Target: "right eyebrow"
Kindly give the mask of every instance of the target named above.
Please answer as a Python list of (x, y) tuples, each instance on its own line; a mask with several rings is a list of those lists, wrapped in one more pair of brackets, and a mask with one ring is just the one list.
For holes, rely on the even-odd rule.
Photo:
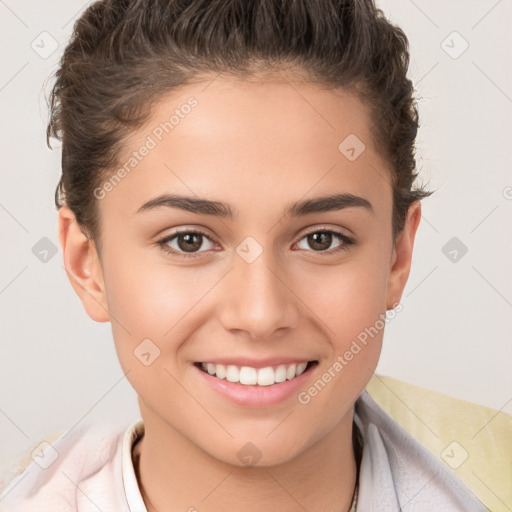
[(203, 214), (216, 216), (224, 218), (233, 218), (235, 215), (231, 207), (223, 203), (196, 197), (192, 197), (175, 194), (163, 194), (146, 202), (138, 209), (136, 214), (162, 207), (176, 208), (198, 214)]

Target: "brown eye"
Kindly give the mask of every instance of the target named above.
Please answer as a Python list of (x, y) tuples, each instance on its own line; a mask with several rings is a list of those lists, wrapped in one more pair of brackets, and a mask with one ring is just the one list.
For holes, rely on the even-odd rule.
[[(300, 249), (312, 250), (315, 252), (321, 252), (331, 254), (340, 250), (346, 249), (355, 242), (350, 238), (342, 233), (330, 230), (318, 230), (305, 235), (298, 243)], [(301, 248), (300, 244), (306, 242)], [(336, 242), (338, 239), (338, 243), (332, 247)]]
[[(167, 252), (178, 257), (194, 256), (213, 248), (214, 244), (207, 234), (197, 231), (183, 230), (163, 238), (157, 242), (157, 245)], [(211, 245), (206, 247), (206, 250), (199, 250), (204, 247), (205, 240)]]
[(186, 233), (184, 234), (179, 234), (176, 238), (179, 249), (188, 252), (194, 252), (201, 248), (202, 242), (202, 235), (195, 233)]
[(307, 239), (310, 247), (316, 250), (320, 250), (320, 251), (329, 249), (331, 245), (333, 237), (331, 233), (325, 232), (320, 232), (307, 235)]

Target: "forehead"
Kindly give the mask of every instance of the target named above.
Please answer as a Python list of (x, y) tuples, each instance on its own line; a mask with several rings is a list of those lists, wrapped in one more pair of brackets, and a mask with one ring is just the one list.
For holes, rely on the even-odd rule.
[(378, 203), (391, 198), (389, 167), (375, 147), (371, 130), (371, 121), (368, 109), (355, 95), (342, 89), (326, 90), (313, 84), (282, 79), (251, 82), (223, 77), (211, 77), (162, 97), (154, 106), (150, 120), (126, 139), (118, 167), (126, 170), (102, 203), (103, 214), (112, 209), (132, 214), (145, 201), (164, 192), (184, 193), (235, 204), (242, 216), (262, 215), (262, 204), (269, 215), (273, 210), (281, 212), (283, 203), (290, 203), (300, 198), (337, 191), (372, 197)]

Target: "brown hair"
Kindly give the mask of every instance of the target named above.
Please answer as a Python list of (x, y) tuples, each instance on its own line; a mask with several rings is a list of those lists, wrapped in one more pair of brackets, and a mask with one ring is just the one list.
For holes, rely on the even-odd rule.
[(374, 138), (390, 164), (393, 189), (393, 233), (402, 231), (409, 204), (431, 194), (422, 188), (412, 188), (415, 177), (415, 142), (418, 126), (418, 114), (413, 95), (413, 86), (407, 75), (409, 58), (407, 38), (401, 29), (391, 24), (371, 0), (102, 0), (90, 5), (75, 23), (73, 33), (63, 55), (49, 99), (50, 118), (47, 130), (47, 144), (52, 136), (62, 141), (62, 174), (55, 193), (55, 203), (58, 209), (65, 204), (73, 211), (84, 234), (93, 239), (99, 250), (100, 230), (97, 201), (92, 192), (110, 176), (118, 163), (118, 157), (126, 136), (148, 119), (152, 105), (164, 94), (191, 83), (200, 76), (210, 73), (226, 73), (240, 77), (289, 67), (298, 70), (312, 82), (328, 87), (342, 87), (352, 90), (371, 107)]

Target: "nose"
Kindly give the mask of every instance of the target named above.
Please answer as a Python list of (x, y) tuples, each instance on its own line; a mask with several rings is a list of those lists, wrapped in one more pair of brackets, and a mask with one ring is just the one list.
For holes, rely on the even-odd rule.
[(224, 295), (225, 299), (222, 303), (220, 319), (225, 329), (238, 334), (242, 333), (255, 340), (267, 340), (277, 335), (281, 335), (297, 326), (300, 318), (300, 312), (298, 306), (299, 300), (288, 283), (284, 272), (277, 267), (269, 251), (264, 250), (262, 254), (254, 261), (249, 263), (235, 253), (234, 268), (226, 277)]

